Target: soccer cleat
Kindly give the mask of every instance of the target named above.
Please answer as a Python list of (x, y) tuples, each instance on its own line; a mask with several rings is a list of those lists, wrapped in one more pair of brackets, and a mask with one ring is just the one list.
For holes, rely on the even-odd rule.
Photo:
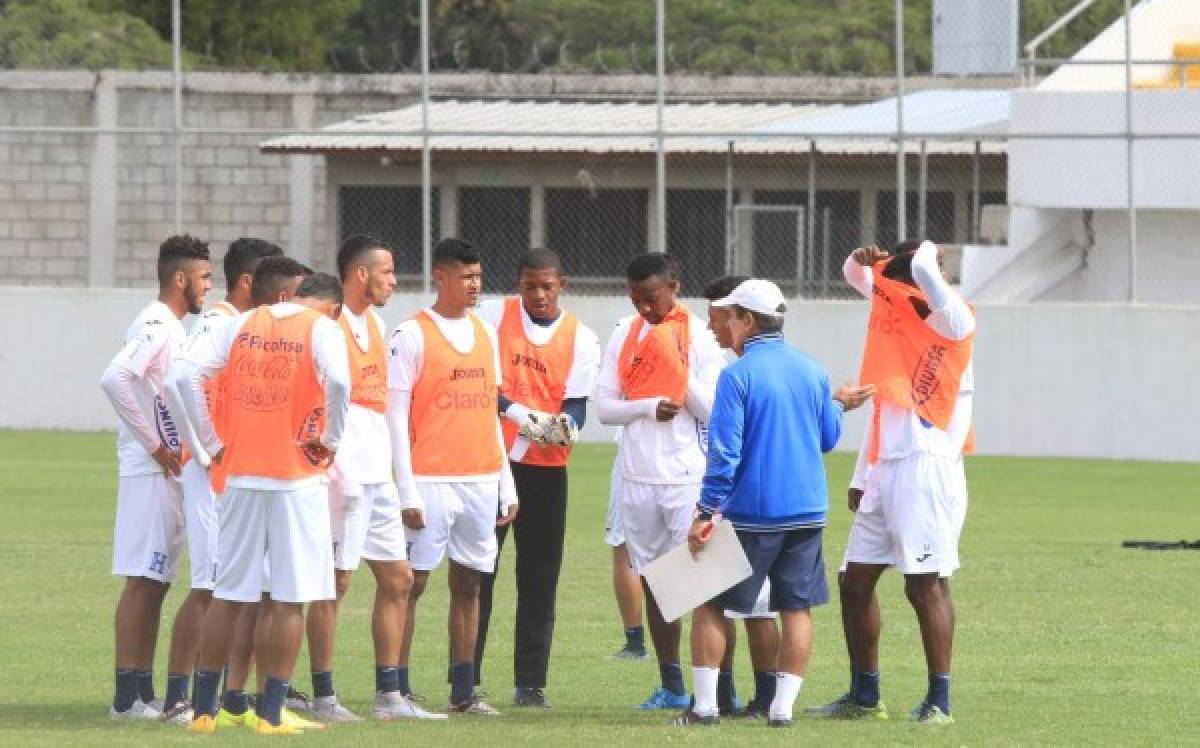
[[(223, 708), (220, 708), (215, 719), (216, 727), (221, 728), (234, 728), (247, 726), (247, 722), (252, 720), (256, 721), (257, 717), (253, 711), (249, 709), (245, 712), (241, 714), (234, 714)], [(250, 723), (249, 727), (253, 729), (254, 725)]]
[(314, 700), (311, 714), (317, 719), (325, 723), (342, 722), (358, 722), (364, 720), (339, 703), (336, 696), (319, 697)]
[(718, 715), (712, 715), (702, 716), (693, 711), (689, 708), (670, 722), (671, 726), (715, 726), (720, 723), (720, 719)]
[(194, 719), (194, 709), (189, 701), (185, 700), (177, 703), (171, 708), (161, 714), (162, 721), (183, 726), (189, 724)]
[(204, 714), (196, 718), (186, 725), (186, 730), (193, 733), (202, 734), (210, 734), (215, 732), (217, 727), (216, 720), (210, 715)]
[(110, 719), (115, 721), (124, 720), (157, 720), (161, 718), (161, 712), (155, 708), (150, 704), (143, 702), (139, 699), (134, 701), (129, 709), (119, 712), (111, 705), (109, 712)]
[(638, 646), (627, 644), (612, 656), (618, 659), (641, 661), (649, 659), (649, 655), (644, 645)]
[(372, 717), (377, 720), (386, 721), (398, 719), (416, 719), (439, 720), (448, 719), (446, 714), (436, 713), (425, 710), (416, 704), (411, 697), (398, 692), (391, 692), (387, 693), (377, 693), (372, 711)]
[(503, 714), (476, 696), (468, 701), (460, 704), (450, 704), (447, 711), (451, 714), (456, 714), (471, 715), (489, 717), (499, 717)]
[(759, 719), (769, 717), (769, 704), (764, 705), (752, 699), (741, 712), (737, 713), (735, 717), (743, 719)]
[(303, 734), (304, 730), (294, 725), (290, 724), (286, 718), (277, 726), (271, 724), (268, 720), (259, 718), (257, 721), (254, 730), (255, 734), (260, 735), (298, 735)]
[(719, 705), (719, 716), (726, 717), (739, 715), (742, 711), (742, 705), (739, 699), (735, 694), (731, 702), (732, 703)]
[(549, 708), (543, 689), (539, 688), (523, 687), (516, 687), (514, 695), (514, 706), (519, 707)]
[(651, 697), (635, 708), (641, 710), (687, 710), (691, 702), (688, 694), (675, 694), (661, 687), (654, 691)]
[(769, 728), (790, 728), (792, 725), (792, 720), (785, 718), (769, 718), (767, 724)]
[[(299, 730), (324, 730), (327, 726), (323, 723), (310, 720), (300, 715), (285, 707), (281, 710), (282, 724), (291, 726)], [(266, 720), (260, 718), (258, 722), (266, 722)]]
[(814, 705), (806, 707), (804, 711), (808, 715), (820, 718), (838, 718), (854, 701), (852, 693), (846, 692), (835, 700), (826, 704), (820, 705)]
[(952, 716), (942, 711), (939, 706), (925, 702), (922, 702), (910, 712), (909, 719), (922, 724), (933, 725), (949, 725), (954, 724), (954, 720)]
[(311, 699), (307, 694), (292, 687), (289, 687), (285, 700), (284, 706), (289, 709), (296, 711), (311, 712), (313, 707)]

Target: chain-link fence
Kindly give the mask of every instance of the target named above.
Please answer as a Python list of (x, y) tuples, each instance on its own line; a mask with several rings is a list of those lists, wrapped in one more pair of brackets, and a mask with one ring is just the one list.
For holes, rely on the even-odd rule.
[[(947, 273), (981, 301), (1088, 300), (1194, 303), (1200, 288), (1200, 261), (1178, 248), (1200, 227), (1198, 191), (1186, 163), (1200, 152), (1196, 93), (1200, 71), (1200, 10), (1179, 2), (1144, 3), (1131, 12), (1114, 0), (1073, 3), (1018, 13), (1017, 2), (882, 2), (871, 3), (877, 22), (831, 55), (769, 45), (738, 52), (713, 30), (699, 27), (690, 4), (648, 3), (624, 25), (583, 40), (564, 39), (551, 19), (525, 17), (523, 32), (542, 41), (519, 53), (503, 34), (486, 44), (466, 31), (430, 25), (424, 53), (417, 2), (390, 46), (368, 33), (359, 47), (328, 50), (336, 75), (231, 74), (228, 50), (203, 33), (182, 30), (176, 72), (0, 70), (0, 284), (134, 286), (151, 284), (156, 245), (171, 232), (185, 231), (211, 240), (215, 256), (240, 235), (267, 238), (315, 267), (331, 270), (338, 240), (353, 233), (372, 233), (395, 245), (402, 288), (427, 288), (431, 242), (450, 235), (473, 239), (484, 251), (486, 285), (491, 292), (511, 288), (517, 257), (532, 245), (558, 250), (577, 293), (622, 294), (624, 267), (636, 253), (664, 249), (682, 260), (684, 292), (696, 295), (713, 276), (734, 273), (772, 278), (792, 297), (850, 298), (840, 267), (855, 247), (927, 238), (944, 247)], [(1075, 54), (1055, 46), (1062, 29), (1088, 25), (1093, 39)], [(277, 71), (279, 57), (243, 47), (244, 66)]]

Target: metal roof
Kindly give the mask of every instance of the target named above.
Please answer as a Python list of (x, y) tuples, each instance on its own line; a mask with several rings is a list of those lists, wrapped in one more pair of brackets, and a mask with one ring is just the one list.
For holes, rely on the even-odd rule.
[[(504, 153), (648, 155), (655, 153), (656, 108), (653, 103), (489, 100), (438, 100), (429, 104), (430, 130), (445, 133), (430, 136), (431, 149), (439, 153)], [(732, 139), (739, 154), (806, 154), (813, 139), (810, 124), (824, 123), (818, 146), (823, 153), (866, 155), (894, 153), (895, 146), (883, 136), (876, 140), (848, 137), (855, 130), (833, 127), (843, 115), (854, 121), (851, 113), (888, 103), (852, 107), (785, 104), (678, 103), (664, 106), (665, 152), (675, 155), (725, 155)], [(366, 115), (322, 128), (319, 134), (288, 135), (266, 141), (259, 146), (264, 152), (337, 155), (359, 153), (414, 153), (422, 149), (420, 104), (398, 110)], [(933, 142), (928, 146), (931, 154), (970, 153), (972, 144)], [(894, 102), (891, 128), (885, 126), (876, 114), (863, 119), (876, 127), (868, 132), (884, 133), (894, 128)], [(753, 133), (765, 133), (766, 137), (754, 138)]]
[[(905, 95), (904, 100), (904, 127), (906, 132), (936, 135), (1001, 135), (1006, 132), (1011, 110), (1011, 90), (928, 90)], [(879, 133), (895, 131), (897, 122), (897, 99), (892, 98), (868, 104), (844, 108), (825, 114), (800, 120), (782, 122), (763, 128), (769, 132), (832, 136), (844, 136), (856, 133)]]

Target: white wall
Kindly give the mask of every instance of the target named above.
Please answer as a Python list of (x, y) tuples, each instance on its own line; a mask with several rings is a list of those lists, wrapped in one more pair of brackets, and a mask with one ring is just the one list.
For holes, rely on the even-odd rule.
[[(1200, 320), (1200, 308), (1038, 304), (981, 307), (977, 360), (976, 426), (980, 453), (1200, 460), (1200, 441), (1194, 433), (1200, 419), (1200, 391), (1188, 384), (1188, 377), (1200, 369), (1200, 346), (1194, 343)], [(114, 427), (113, 415), (96, 382), (119, 343), (127, 323), (149, 297), (143, 290), (0, 288), (0, 393), (0, 428), (97, 429)], [(796, 302), (785, 326), (790, 340), (821, 360), (835, 383), (853, 377), (858, 369), (866, 312), (865, 302)], [(616, 320), (630, 310), (624, 298), (571, 298), (570, 306), (605, 339)], [(391, 303), (383, 315), (392, 324), (420, 304), (420, 297), (406, 294)], [(849, 416), (842, 449), (856, 449), (865, 418), (861, 412)], [(594, 424), (587, 429), (589, 438), (607, 438)]]

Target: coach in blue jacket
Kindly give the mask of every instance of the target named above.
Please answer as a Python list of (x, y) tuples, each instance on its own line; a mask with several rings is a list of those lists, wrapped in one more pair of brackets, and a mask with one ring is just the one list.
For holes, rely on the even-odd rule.
[(696, 518), (688, 538), (693, 554), (701, 554), (713, 522), (722, 516), (731, 521), (753, 569), (752, 576), (695, 610), (691, 627), (695, 705), (675, 721), (680, 725), (717, 723), (716, 683), (725, 642), (724, 609), (750, 613), (766, 576), (771, 580), (771, 608), (781, 614), (782, 634), (776, 695), (770, 707), (768, 725), (788, 727), (811, 652), (812, 632), (809, 608), (829, 601), (821, 544), (828, 503), (822, 453), (831, 450), (840, 439), (843, 412), (861, 406), (873, 393), (872, 387), (845, 386), (832, 393), (827, 375), (813, 359), (784, 342), (782, 332), (786, 304), (778, 286), (766, 280), (754, 279), (741, 283), (727, 298), (712, 303), (732, 310), (729, 323), (739, 360), (725, 369), (718, 380), (709, 431), (708, 464)]

